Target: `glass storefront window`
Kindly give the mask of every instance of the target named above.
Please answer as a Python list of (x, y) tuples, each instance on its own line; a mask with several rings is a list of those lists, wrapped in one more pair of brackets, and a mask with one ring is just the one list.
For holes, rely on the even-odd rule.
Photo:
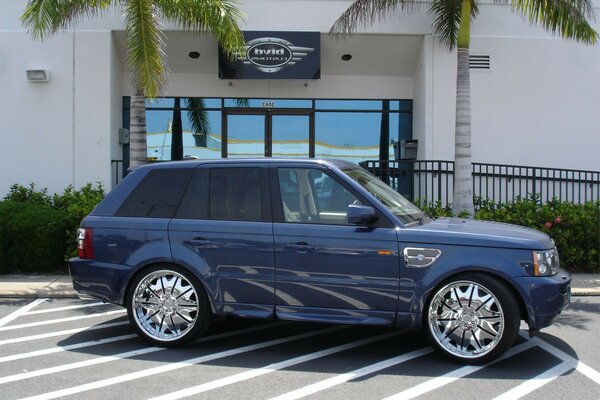
[[(362, 161), (379, 159), (379, 153), (382, 123), (381, 113), (339, 112), (315, 112), (315, 158), (332, 158), (348, 160), (357, 163)], [(389, 149), (390, 159), (394, 154), (392, 139), (398, 141), (398, 126), (390, 121), (387, 141)]]
[[(217, 98), (180, 98), (180, 108), (207, 108), (211, 109), (216, 108), (221, 108), (221, 99)], [(174, 98), (157, 98), (155, 99), (146, 99), (145, 103), (147, 109), (174, 108)]]
[(173, 135), (178, 133), (173, 131), (173, 122), (176, 113), (180, 113), (182, 124), (183, 150), (183, 157), (196, 157), (204, 159), (212, 159), (221, 158), (221, 145), (222, 141), (221, 124), (221, 112), (217, 111), (183, 110), (146, 110), (148, 158), (156, 160), (171, 160), (171, 152), (173, 140)]
[[(313, 154), (317, 158), (335, 158), (356, 162), (379, 159), (388, 155), (389, 159), (396, 159), (400, 141), (412, 138), (412, 100), (339, 100), (306, 99), (177, 98), (146, 100), (148, 143), (148, 157), (157, 160), (172, 160), (173, 139), (178, 133), (173, 131), (174, 119), (181, 118), (181, 133), (183, 141), (183, 156), (211, 159), (220, 158), (225, 151), (227, 157), (260, 157), (264, 156), (305, 158)], [(129, 98), (124, 98), (124, 117), (129, 115)], [(380, 153), (381, 131), (388, 150)], [(128, 117), (123, 126), (128, 125)], [(225, 134), (228, 142), (224, 143)]]
[(312, 108), (312, 100), (300, 99), (256, 99), (228, 98), (224, 100), (224, 106), (227, 108), (259, 108), (263, 109), (278, 108)]

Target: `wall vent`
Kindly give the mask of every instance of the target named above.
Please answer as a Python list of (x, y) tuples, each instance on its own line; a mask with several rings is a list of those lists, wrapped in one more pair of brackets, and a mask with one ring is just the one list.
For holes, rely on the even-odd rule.
[(490, 55), (469, 55), (469, 68), (472, 70), (490, 71)]

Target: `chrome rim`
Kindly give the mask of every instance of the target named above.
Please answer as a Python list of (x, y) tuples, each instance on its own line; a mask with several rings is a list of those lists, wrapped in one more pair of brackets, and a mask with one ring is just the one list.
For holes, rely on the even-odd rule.
[(479, 283), (468, 281), (458, 281), (447, 285), (437, 292), (431, 302), (429, 310), (429, 328), (434, 338), (440, 346), (453, 355), (464, 358), (480, 358), (494, 349), (501, 339), (505, 325), (503, 311), (499, 301), (489, 289)]
[(173, 271), (166, 270), (154, 271), (145, 277), (136, 288), (133, 300), (133, 313), (137, 325), (152, 338), (159, 341), (172, 341), (182, 337), (190, 331), (196, 322), (199, 311), (198, 295), (192, 284), (183, 276)]

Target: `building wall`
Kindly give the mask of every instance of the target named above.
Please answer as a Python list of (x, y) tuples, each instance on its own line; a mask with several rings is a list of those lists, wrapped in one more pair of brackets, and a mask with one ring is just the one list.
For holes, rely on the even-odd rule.
[[(89, 181), (100, 181), (110, 187), (113, 179), (109, 160), (122, 157), (117, 134), (121, 122), (122, 96), (132, 93), (123, 53), (123, 21), (118, 10), (79, 24), (75, 31), (62, 32), (40, 43), (32, 41), (19, 22), (26, 0), (5, 0), (0, 3), (0, 138), (0, 194), (4, 194), (12, 183), (26, 184), (33, 182), (57, 192), (69, 184), (80, 186)], [(600, 45), (588, 46), (562, 40), (531, 26), (507, 7), (483, 4), (473, 26), (471, 53), (491, 55), (491, 71), (471, 73), (472, 101), (473, 161), (600, 170)], [(323, 52), (326, 56), (343, 49), (376, 58), (368, 63), (356, 58), (352, 64), (339, 64), (339, 56), (323, 58), (321, 81), (235, 81), (230, 85), (216, 77), (216, 46), (210, 37), (195, 39), (207, 43), (208, 69), (200, 70), (193, 65), (177, 65), (187, 59), (187, 48), (179, 38), (169, 43), (169, 63), (173, 72), (168, 78), (165, 96), (183, 96), (329, 98), (397, 98), (414, 100), (414, 137), (420, 140), (419, 157), (430, 159), (453, 159), (456, 55), (438, 42), (431, 32), (431, 16), (422, 11), (411, 15), (397, 15), (365, 29), (363, 33), (347, 41), (334, 41), (324, 35)], [(325, 33), (350, 2), (341, 0), (247, 0), (242, 6), (246, 14), (244, 30), (316, 30)], [(376, 57), (386, 47), (361, 45), (361, 39), (389, 40), (389, 34), (397, 36), (400, 47), (391, 54), (402, 70), (390, 71)], [(29, 83), (25, 77), (25, 69), (48, 69), (52, 80), (47, 83)], [(595, 0), (595, 10), (598, 15), (600, 0)]]

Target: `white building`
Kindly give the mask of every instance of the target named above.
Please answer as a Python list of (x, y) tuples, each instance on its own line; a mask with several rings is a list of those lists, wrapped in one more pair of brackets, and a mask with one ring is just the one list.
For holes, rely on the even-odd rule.
[[(205, 146), (197, 149), (188, 123), (184, 122), (185, 154), (205, 156), (209, 150), (214, 157), (231, 156), (242, 143), (251, 144), (259, 150), (240, 150), (240, 155), (259, 154), (265, 147), (265, 129), (269, 131), (268, 153), (339, 157), (357, 161), (367, 158), (378, 158), (382, 100), (390, 100), (391, 140), (418, 139), (418, 159), (453, 160), (456, 56), (432, 36), (432, 17), (424, 11), (392, 18), (346, 40), (332, 40), (326, 33), (351, 2), (343, 0), (245, 0), (241, 5), (246, 17), (242, 26), (245, 31), (321, 31), (321, 75), (319, 80), (219, 80), (217, 43), (208, 35), (191, 35), (167, 26), (169, 79), (164, 92), (164, 97), (204, 98), (211, 125)], [(123, 21), (118, 12), (80, 22), (75, 29), (60, 33), (42, 42), (33, 41), (19, 22), (26, 0), (3, 0), (0, 5), (0, 194), (4, 194), (12, 183), (34, 183), (55, 192), (70, 184), (77, 186), (98, 180), (109, 187), (116, 182), (113, 160), (123, 159), (123, 147), (119, 142), (119, 129), (127, 126), (127, 98), (133, 93), (125, 61)], [(535, 28), (507, 6), (483, 4), (472, 28), (471, 55), (489, 57), (489, 69), (471, 70), (473, 161), (600, 171), (600, 45), (589, 46), (551, 36), (540, 28)], [(166, 110), (148, 110), (149, 155), (169, 159), (172, 99), (163, 99), (149, 107), (168, 106)], [(50, 81), (36, 82), (27, 80), (26, 70), (46, 70)], [(252, 99), (242, 107), (233, 99)], [(340, 59), (345, 53), (352, 56), (348, 62)], [(200, 53), (198, 59), (188, 56), (193, 51)], [(600, 2), (595, 0), (595, 12), (599, 14)], [(600, 31), (598, 20), (593, 25)]]

